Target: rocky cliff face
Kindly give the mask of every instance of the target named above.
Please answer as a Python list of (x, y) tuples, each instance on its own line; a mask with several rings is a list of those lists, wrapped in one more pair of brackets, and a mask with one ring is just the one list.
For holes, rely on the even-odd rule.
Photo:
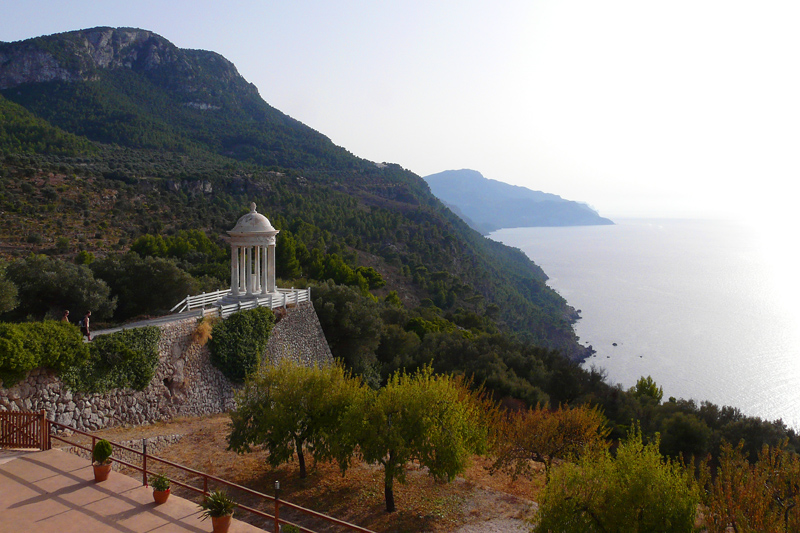
[(0, 89), (12, 88), (22, 84), (59, 81), (66, 82), (89, 81), (96, 78), (99, 70), (124, 68), (145, 72), (167, 67), (189, 74), (189, 79), (205, 66), (207, 71), (210, 65), (219, 81), (227, 82), (236, 81), (246, 84), (232, 63), (215, 53), (180, 49), (162, 37), (150, 31), (128, 28), (101, 27), (10, 43), (0, 43)]

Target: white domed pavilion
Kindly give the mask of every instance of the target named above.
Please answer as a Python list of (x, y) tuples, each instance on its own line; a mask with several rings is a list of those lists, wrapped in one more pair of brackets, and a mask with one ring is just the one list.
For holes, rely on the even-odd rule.
[(267, 217), (257, 212), (255, 203), (250, 203), (250, 212), (240, 218), (233, 229), (228, 232), (231, 249), (231, 293), (227, 299), (242, 301), (262, 297), (276, 292), (275, 279), (275, 256), (276, 236), (279, 232), (271, 224)]

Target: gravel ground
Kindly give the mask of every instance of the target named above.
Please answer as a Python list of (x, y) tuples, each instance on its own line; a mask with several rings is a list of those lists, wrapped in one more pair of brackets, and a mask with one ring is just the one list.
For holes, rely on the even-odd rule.
[(491, 519), (483, 522), (473, 522), (465, 525), (458, 529), (455, 533), (528, 533), (531, 529), (524, 521), (516, 519)]

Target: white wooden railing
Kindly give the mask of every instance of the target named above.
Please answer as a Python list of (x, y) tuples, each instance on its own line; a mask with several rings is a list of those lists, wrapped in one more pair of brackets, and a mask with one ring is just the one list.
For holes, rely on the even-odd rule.
[(173, 307), (169, 312), (183, 312), (189, 310), (205, 307), (230, 294), (231, 290), (229, 289), (223, 289), (209, 293), (204, 293), (194, 296), (188, 295), (180, 302)]
[[(277, 289), (277, 293), (268, 294), (264, 296), (224, 305), (218, 306), (203, 312), (204, 315), (216, 315), (226, 318), (237, 311), (252, 309), (259, 307), (266, 307), (273, 309), (311, 301), (311, 289), (293, 289)], [(230, 289), (226, 289), (194, 296), (189, 295), (172, 308), (171, 312), (181, 312), (205, 307), (212, 304), (230, 294)]]

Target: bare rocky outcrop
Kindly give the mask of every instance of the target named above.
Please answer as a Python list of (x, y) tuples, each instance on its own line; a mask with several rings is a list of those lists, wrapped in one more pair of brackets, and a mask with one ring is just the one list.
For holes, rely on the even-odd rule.
[[(99, 70), (125, 68), (138, 71), (150, 71), (169, 65), (190, 75), (187, 79), (191, 79), (191, 71), (198, 69), (198, 60), (218, 67), (214, 76), (223, 81), (235, 80), (249, 86), (239, 74), (234, 65), (216, 53), (194, 50), (182, 50), (164, 38), (150, 31), (132, 28), (98, 27), (10, 43), (0, 43), (0, 89), (12, 88), (22, 84), (58, 81), (65, 82), (89, 81), (95, 79)], [(191, 84), (184, 84), (180, 89), (191, 93)], [(197, 106), (210, 106), (206, 103), (198, 102)]]

